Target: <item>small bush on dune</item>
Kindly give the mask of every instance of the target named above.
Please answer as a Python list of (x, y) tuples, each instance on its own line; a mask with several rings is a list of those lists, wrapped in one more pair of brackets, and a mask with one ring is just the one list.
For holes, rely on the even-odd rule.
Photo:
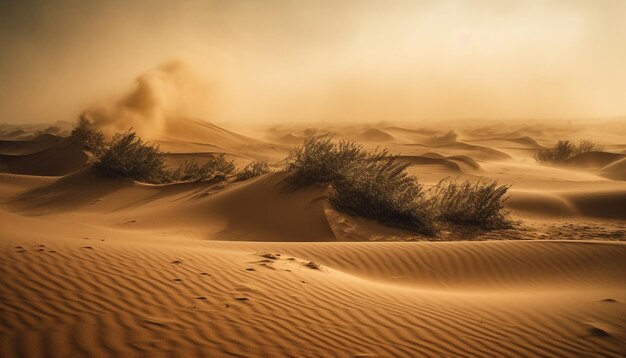
[(184, 162), (172, 172), (171, 178), (172, 180), (187, 181), (201, 181), (207, 179), (210, 175), (210, 169), (207, 163), (203, 164), (199, 164), (195, 159), (193, 160), (188, 160)]
[(535, 154), (535, 158), (538, 162), (547, 163), (552, 163), (557, 164), (566, 162), (575, 156), (583, 153), (603, 150), (603, 147), (589, 140), (581, 140), (578, 145), (575, 144), (568, 140), (559, 140), (555, 147), (548, 149), (542, 149)]
[(243, 181), (247, 180), (269, 173), (270, 169), (267, 161), (253, 161), (244, 167), (242, 171), (237, 174), (237, 180)]
[(226, 160), (225, 154), (221, 153), (214, 156), (205, 163), (211, 168), (213, 175), (221, 175), (226, 176), (230, 175), (234, 172), (236, 168), (234, 162)]
[(308, 137), (302, 145), (290, 153), (286, 160), (287, 166), (286, 168), (289, 173), (287, 183), (295, 188), (310, 185), (319, 185), (332, 184), (342, 179), (346, 176), (346, 172), (352, 170), (358, 163), (362, 163), (367, 157), (366, 152), (359, 146), (353, 142), (342, 141), (338, 143), (332, 142), (332, 136), (328, 135)]
[(158, 146), (145, 143), (133, 131), (129, 130), (128, 132), (115, 135), (110, 143), (94, 165), (96, 170), (103, 174), (108, 176), (132, 178), (136, 180), (151, 183), (162, 183), (168, 181), (168, 174), (165, 168), (165, 153), (161, 152)]
[(593, 152), (602, 151), (604, 150), (604, 146), (598, 144), (590, 140), (581, 140), (577, 148), (577, 154), (589, 152)]
[(405, 170), (409, 164), (400, 162), (386, 151), (367, 152), (359, 145), (353, 142), (342, 141), (337, 143), (332, 141), (332, 137), (328, 135), (310, 137), (287, 158), (287, 169), (289, 173), (286, 179), (288, 185), (295, 188), (311, 185), (330, 185), (332, 190), (330, 201), (340, 211), (380, 221), (389, 225), (427, 234), (434, 234), (436, 230), (424, 199), (422, 188), (417, 179), (407, 174)]
[(444, 179), (431, 189), (431, 207), (437, 220), (457, 224), (477, 226), (486, 229), (503, 229), (512, 227), (513, 223), (508, 217), (508, 213), (504, 208), (504, 203), (507, 199), (506, 194), (510, 186), (504, 185), (499, 185), (494, 181), (479, 180), (475, 182)]
[(234, 162), (226, 160), (224, 154), (219, 154), (210, 159), (203, 164), (198, 163), (195, 159), (186, 161), (171, 173), (171, 180), (188, 181), (201, 181), (219, 175), (225, 176), (230, 174), (235, 170)]
[(355, 215), (380, 221), (388, 225), (426, 234), (434, 234), (436, 230), (432, 214), (427, 205), (422, 187), (415, 177), (408, 175), (406, 169), (410, 164), (400, 162), (395, 158), (382, 151), (370, 155), (364, 160), (346, 172), (346, 176), (334, 183), (330, 200), (333, 205), (341, 211)]

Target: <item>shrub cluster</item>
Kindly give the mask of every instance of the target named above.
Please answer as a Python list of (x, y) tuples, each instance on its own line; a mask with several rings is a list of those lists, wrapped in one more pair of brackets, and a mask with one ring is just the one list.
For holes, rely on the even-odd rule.
[(430, 195), (431, 207), (436, 218), (440, 221), (456, 224), (477, 226), (486, 229), (502, 229), (511, 228), (513, 225), (503, 204), (507, 199), (506, 194), (510, 186), (506, 185), (499, 185), (494, 181), (480, 180), (475, 182), (444, 179), (431, 189)]
[(330, 185), (331, 189), (330, 201), (338, 210), (355, 215), (377, 220), (389, 225), (427, 234), (435, 234), (433, 218), (428, 209), (423, 190), (417, 179), (407, 174), (406, 169), (409, 164), (401, 162), (384, 151), (367, 152), (359, 145), (349, 141), (333, 142), (331, 136), (324, 135), (307, 138), (303, 145), (291, 153), (287, 159), (287, 169), (289, 173), (286, 178), (287, 184), (294, 188), (310, 185)]
[(242, 181), (247, 180), (269, 173), (270, 169), (267, 161), (253, 161), (244, 167), (236, 176), (237, 180)]
[(220, 177), (225, 177), (233, 173), (235, 169), (234, 162), (226, 160), (225, 155), (221, 153), (212, 157), (203, 164), (199, 163), (195, 160), (189, 160), (184, 162), (171, 173), (170, 181), (200, 181), (219, 176)]
[(292, 152), (286, 160), (288, 174), (285, 180), (289, 187), (296, 188), (312, 185), (330, 185), (331, 190), (330, 203), (339, 210), (354, 215), (376, 220), (388, 225), (430, 235), (437, 233), (440, 222), (478, 226), (485, 229), (496, 229), (512, 227), (503, 205), (508, 186), (486, 181), (475, 183), (467, 181), (446, 180), (441, 182), (427, 195), (416, 178), (408, 174), (406, 170), (410, 164), (400, 161), (385, 150), (370, 152), (365, 151), (360, 145), (348, 141), (333, 142), (332, 137), (325, 135), (308, 138), (303, 145)]
[(161, 183), (166, 182), (169, 176), (165, 164), (165, 153), (161, 152), (158, 146), (146, 143), (133, 132), (130, 130), (125, 133), (119, 133), (114, 136), (111, 142), (97, 159), (94, 165), (95, 169), (101, 173), (108, 176), (131, 178), (140, 181), (151, 183)]
[(568, 140), (559, 140), (556, 145), (552, 148), (539, 150), (534, 156), (536, 161), (544, 163), (551, 163), (556, 164), (561, 163), (565, 163), (577, 155), (588, 152), (597, 151), (602, 151), (603, 147), (589, 140), (581, 140), (578, 145)]
[(173, 170), (168, 170), (165, 160), (166, 154), (160, 150), (159, 146), (144, 142), (132, 129), (124, 133), (117, 133), (110, 142), (106, 142), (101, 132), (89, 129), (87, 120), (81, 117), (71, 133), (71, 137), (80, 139), (88, 150), (92, 151), (96, 157), (93, 166), (100, 173), (107, 176), (130, 178), (139, 181), (158, 184), (179, 181), (200, 181), (217, 177), (225, 178), (235, 172), (235, 163), (226, 159), (224, 154), (217, 154), (209, 159), (204, 163), (199, 163), (195, 160), (186, 161)]

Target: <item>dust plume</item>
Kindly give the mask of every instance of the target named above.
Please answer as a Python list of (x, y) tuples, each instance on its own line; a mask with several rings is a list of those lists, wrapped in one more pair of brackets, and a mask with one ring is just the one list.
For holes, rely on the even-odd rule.
[(157, 138), (164, 135), (168, 125), (176, 125), (177, 118), (201, 117), (205, 119), (211, 119), (215, 102), (210, 81), (201, 77), (188, 63), (180, 60), (165, 63), (156, 68), (137, 77), (134, 88), (120, 99), (112, 101), (104, 101), (87, 109), (84, 114), (95, 129), (101, 130), (108, 136), (131, 128), (144, 138)]

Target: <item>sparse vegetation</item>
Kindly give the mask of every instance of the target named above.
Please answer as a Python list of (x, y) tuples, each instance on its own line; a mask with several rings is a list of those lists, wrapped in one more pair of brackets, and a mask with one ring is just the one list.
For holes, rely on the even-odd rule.
[(186, 161), (173, 170), (168, 170), (165, 161), (166, 154), (160, 150), (159, 146), (144, 142), (132, 129), (124, 133), (117, 133), (109, 143), (105, 142), (101, 133), (90, 131), (85, 124), (85, 119), (81, 118), (72, 132), (72, 136), (83, 138), (97, 138), (97, 150), (92, 150), (96, 156), (94, 167), (99, 173), (109, 176), (131, 178), (139, 181), (156, 184), (169, 183), (177, 181), (200, 181), (216, 177), (226, 177), (235, 171), (235, 166), (233, 162), (226, 159), (223, 153), (215, 155), (202, 164), (195, 160)]
[(367, 152), (358, 144), (346, 141), (333, 142), (330, 135), (309, 137), (301, 147), (291, 153), (287, 160), (288, 175), (286, 181), (293, 189), (309, 185), (330, 185), (332, 192), (330, 201), (338, 210), (355, 215), (377, 220), (389, 225), (427, 234), (434, 234), (436, 229), (427, 205), (422, 188), (416, 178), (409, 176), (405, 169), (410, 164), (400, 162), (386, 151)]
[(331, 189), (330, 201), (333, 206), (342, 212), (379, 221), (387, 225), (430, 235), (437, 234), (439, 222), (476, 226), (485, 229), (497, 229), (510, 228), (513, 224), (503, 206), (509, 186), (490, 181), (462, 182), (447, 180), (441, 182), (426, 195), (421, 185), (415, 177), (409, 175), (406, 170), (410, 163), (401, 162), (384, 150), (368, 152), (354, 142), (341, 141), (333, 143), (331, 135), (309, 137), (301, 147), (292, 152), (286, 161), (288, 174), (285, 180), (290, 188), (297, 188), (313, 185), (329, 185)]
[(501, 229), (512, 228), (513, 222), (508, 218), (508, 213), (504, 208), (504, 203), (507, 199), (506, 194), (510, 186), (506, 185), (498, 185), (496, 181), (480, 180), (475, 182), (444, 179), (431, 189), (430, 196), (431, 207), (437, 220), (456, 224), (477, 226), (486, 229)]
[(171, 175), (171, 181), (200, 181), (217, 176), (226, 176), (230, 174), (235, 170), (234, 162), (226, 160), (224, 154), (218, 154), (207, 161), (203, 164), (198, 163), (195, 159), (186, 161), (173, 171)]
[(162, 183), (167, 182), (170, 176), (165, 167), (165, 153), (161, 152), (158, 146), (146, 143), (131, 130), (124, 133), (119, 133), (114, 136), (111, 142), (99, 157), (94, 166), (96, 170), (105, 175), (109, 176), (130, 178), (149, 183)]
[(237, 180), (244, 181), (242, 180), (247, 180), (269, 173), (270, 169), (267, 161), (253, 161), (244, 167), (244, 169), (237, 174)]
[(557, 144), (553, 148), (540, 150), (535, 155), (535, 159), (539, 162), (556, 164), (565, 163), (577, 155), (588, 152), (597, 151), (602, 151), (603, 147), (589, 140), (581, 140), (578, 145), (568, 140), (559, 140)]

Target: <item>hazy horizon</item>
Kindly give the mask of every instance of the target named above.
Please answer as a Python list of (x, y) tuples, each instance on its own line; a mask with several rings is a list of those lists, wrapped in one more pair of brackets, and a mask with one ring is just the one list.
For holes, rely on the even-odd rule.
[[(460, 1), (417, 1), (388, 4), (376, 1), (342, 2), (194, 2), (138, 1), (133, 3), (76, 1), (3, 3), (0, 7), (0, 75), (0, 123), (32, 123), (74, 119), (83, 110), (122, 100), (133, 88), (133, 81), (139, 76), (159, 91), (152, 98), (169, 111), (213, 121), (246, 123), (323, 121), (339, 123), (477, 118), (563, 118), (614, 117), (626, 114), (626, 72), (621, 68), (626, 61), (626, 1), (547, 1), (537, 2), (484, 0), (466, 4)], [(184, 67), (184, 76), (168, 76), (159, 72), (164, 63)]]

